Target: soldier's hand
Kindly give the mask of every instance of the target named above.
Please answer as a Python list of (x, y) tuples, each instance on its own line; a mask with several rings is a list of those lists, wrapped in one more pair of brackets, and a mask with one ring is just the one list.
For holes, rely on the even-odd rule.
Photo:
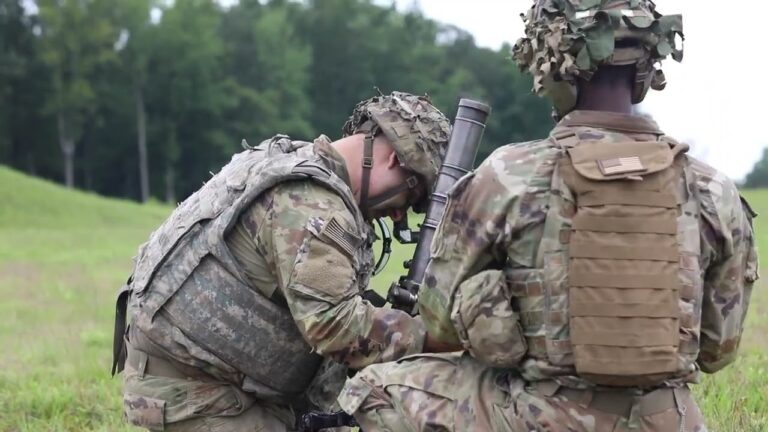
[(422, 352), (429, 353), (454, 352), (463, 350), (462, 346), (458, 344), (442, 342), (432, 337), (427, 332), (425, 339), (424, 347)]

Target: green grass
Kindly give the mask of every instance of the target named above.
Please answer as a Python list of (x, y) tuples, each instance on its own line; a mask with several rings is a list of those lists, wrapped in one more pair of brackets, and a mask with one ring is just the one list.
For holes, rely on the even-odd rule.
[[(136, 431), (122, 424), (120, 378), (109, 377), (115, 292), (127, 276), (137, 247), (172, 209), (158, 204), (142, 205), (64, 189), (51, 183), (27, 177), (0, 166), (0, 426), (0, 431)], [(768, 429), (768, 305), (768, 283), (762, 282), (755, 290), (740, 358), (736, 364), (713, 376), (705, 376), (696, 391), (712, 431), (763, 431)], [(747, 191), (747, 196), (763, 217), (758, 223), (762, 250), (768, 252), (768, 190)], [(386, 270), (373, 281), (378, 291), (383, 292), (403, 271), (400, 263), (410, 253), (408, 248), (397, 248)]]
[(51, 183), (22, 175), (0, 166), (0, 299), (0, 401), (0, 431), (71, 431), (94, 430), (110, 431), (129, 430), (121, 421), (120, 380), (109, 376), (115, 292), (127, 276), (137, 247), (170, 211), (170, 207), (154, 204), (142, 205), (64, 189)]

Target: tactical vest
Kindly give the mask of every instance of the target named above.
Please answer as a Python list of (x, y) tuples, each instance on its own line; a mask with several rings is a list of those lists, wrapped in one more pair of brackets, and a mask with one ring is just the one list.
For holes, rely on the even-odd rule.
[[(179, 360), (193, 356), (204, 362), (213, 356), (235, 369), (263, 393), (283, 395), (288, 400), (304, 391), (314, 376), (321, 360), (303, 339), (287, 307), (278, 304), (248, 285), (245, 273), (227, 248), (225, 237), (243, 211), (261, 194), (279, 183), (291, 180), (311, 180), (332, 190), (342, 198), (356, 222), (358, 239), (366, 239), (352, 253), (360, 289), (368, 285), (372, 258), (366, 224), (348, 185), (326, 167), (315, 153), (310, 143), (293, 141), (279, 136), (237, 155), (200, 189), (181, 204), (140, 250), (130, 285), (132, 324), (173, 358)], [(177, 343), (179, 334), (192, 343), (192, 347)]]
[(523, 375), (530, 379), (574, 376), (589, 383), (610, 386), (650, 387), (693, 373), (698, 352), (698, 328), (688, 331), (695, 321), (693, 304), (701, 304), (701, 276), (699, 266), (699, 207), (696, 192), (688, 189), (687, 147), (662, 136), (656, 141), (639, 142), (617, 132), (605, 140), (579, 140), (573, 128), (557, 128), (551, 138), (550, 158), (530, 182), (527, 194), (522, 199), (531, 206), (544, 209), (539, 247), (533, 269), (507, 269), (508, 283), (520, 309), (521, 325), (528, 347), (527, 356), (520, 365)]

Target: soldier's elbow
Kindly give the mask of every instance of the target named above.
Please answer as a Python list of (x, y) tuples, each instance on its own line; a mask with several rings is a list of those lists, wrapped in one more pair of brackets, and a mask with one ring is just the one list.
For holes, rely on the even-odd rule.
[(721, 370), (735, 361), (736, 356), (736, 352), (734, 352), (724, 355), (714, 356), (702, 358), (701, 355), (697, 361), (697, 363), (701, 371), (708, 374), (712, 374), (717, 372)]

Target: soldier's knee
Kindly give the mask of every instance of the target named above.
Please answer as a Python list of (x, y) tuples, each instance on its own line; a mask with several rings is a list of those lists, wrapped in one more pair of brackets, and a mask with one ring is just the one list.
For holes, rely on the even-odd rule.
[(165, 401), (127, 392), (124, 395), (124, 417), (127, 422), (135, 426), (143, 428), (152, 431), (163, 431), (165, 424), (164, 414), (165, 408)]
[(348, 380), (338, 399), (341, 409), (354, 416), (364, 431), (369, 432), (379, 431), (384, 432), (404, 431), (408, 432), (417, 430), (415, 424), (411, 423), (406, 415), (397, 409), (398, 405), (384, 387), (380, 377), (380, 371), (376, 368), (368, 367)]
[(408, 421), (407, 417), (403, 416), (394, 409), (376, 409), (371, 411), (355, 413), (355, 418), (363, 431), (368, 432), (415, 432), (419, 430), (416, 425)]
[(344, 388), (338, 398), (338, 402), (343, 410), (353, 415), (358, 412), (367, 412), (379, 409), (390, 409), (394, 407), (391, 397), (385, 390), (381, 382), (376, 380), (376, 375), (367, 368), (348, 380)]

